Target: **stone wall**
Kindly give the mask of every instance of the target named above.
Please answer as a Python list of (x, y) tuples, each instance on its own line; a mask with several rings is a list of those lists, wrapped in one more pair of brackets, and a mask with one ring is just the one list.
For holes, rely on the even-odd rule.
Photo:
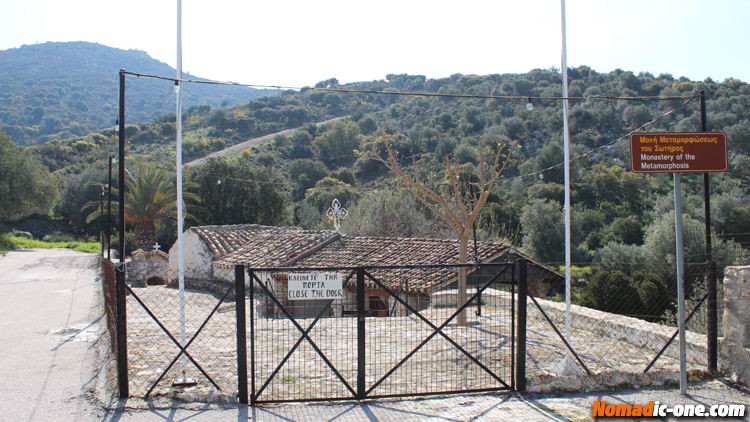
[[(572, 326), (574, 330), (586, 331), (595, 334), (592, 341), (601, 341), (603, 348), (614, 342), (626, 342), (637, 346), (643, 349), (645, 354), (651, 353), (656, 354), (674, 333), (676, 327), (654, 323), (631, 317), (597, 310), (577, 305), (571, 305)], [(687, 361), (695, 363), (705, 365), (707, 353), (707, 336), (689, 331), (686, 334)], [(537, 298), (538, 302), (544, 311), (556, 324), (559, 329), (564, 330), (565, 308), (565, 303)], [(498, 306), (510, 307), (510, 292), (488, 288), (482, 295), (482, 303), (487, 306)], [(456, 289), (439, 291), (431, 295), (433, 306), (438, 307), (442, 306), (455, 307), (456, 301)], [(527, 301), (527, 310), (529, 318), (540, 320), (545, 319), (530, 298)], [(676, 339), (673, 346), (664, 351), (664, 355), (675, 359), (679, 357), (679, 350)], [(476, 290), (468, 288), (468, 296), (471, 297)]]
[[(654, 323), (635, 318), (607, 312), (572, 304), (571, 309), (572, 328), (590, 331), (598, 335), (601, 341), (624, 341), (638, 346), (646, 350), (656, 352), (662, 348), (675, 332), (675, 327)], [(705, 365), (707, 353), (707, 336), (687, 330), (686, 339), (687, 362)], [(544, 312), (554, 321), (558, 324), (558, 328), (562, 330), (564, 326), (565, 314), (565, 303), (541, 299), (537, 299)], [(529, 298), (527, 305), (529, 318), (544, 318)], [(678, 340), (674, 340), (673, 347), (668, 347), (663, 356), (678, 358), (679, 354)]]
[(721, 342), (721, 370), (730, 376), (733, 380), (750, 386), (750, 266), (739, 266), (735, 267), (726, 267), (723, 286), (724, 290), (724, 310), (722, 320), (722, 325), (724, 336)]
[[(223, 296), (229, 288), (234, 286), (234, 283), (230, 283), (222, 280), (208, 279), (199, 279), (186, 277), (184, 280), (184, 289), (210, 293), (219, 298)], [(168, 285), (173, 288), (178, 289), (178, 282), (177, 278), (173, 278)], [(233, 300), (234, 298), (234, 289), (228, 294), (227, 298)]]
[(128, 281), (134, 286), (139, 287), (143, 287), (147, 286), (150, 279), (153, 284), (166, 284), (169, 278), (168, 271), (169, 260), (167, 254), (159, 250), (146, 252), (140, 249), (132, 252), (131, 259), (127, 264)]

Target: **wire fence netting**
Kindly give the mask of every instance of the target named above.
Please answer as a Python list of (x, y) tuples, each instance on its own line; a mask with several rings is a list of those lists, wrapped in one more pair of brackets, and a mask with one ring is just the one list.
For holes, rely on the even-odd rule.
[[(257, 273), (253, 294), (252, 337), (248, 338), (254, 359), (250, 371), (252, 390), (257, 402), (272, 401), (355, 398), (363, 393), (367, 398), (477, 390), (510, 389), (512, 385), (514, 327), (513, 322), (513, 273), (511, 265), (484, 268), (480, 271), (469, 271), (467, 278), (467, 298), (472, 300), (464, 309), (465, 321), (461, 320), (457, 298), (458, 270), (454, 268), (427, 267), (409, 269), (364, 268), (359, 287), (355, 270), (338, 271), (343, 282), (343, 297), (333, 300), (300, 300), (289, 297), (288, 279), (298, 273), (283, 271), (266, 271)], [(359, 319), (358, 292), (364, 317)], [(364, 383), (358, 392), (359, 375)], [(364, 347), (363, 354), (358, 349), (360, 340)]]
[[(609, 375), (619, 375), (609, 380), (632, 380), (642, 382), (650, 380), (645, 374), (655, 374), (656, 383), (675, 379), (679, 369), (679, 343), (677, 335), (678, 310), (674, 250), (634, 262), (623, 254), (620, 262), (607, 261), (608, 268), (596, 261), (594, 271), (574, 279), (571, 288), (571, 308), (570, 329), (566, 324), (566, 312), (564, 288), (548, 291), (529, 292), (537, 298), (538, 306), (529, 304), (529, 320), (544, 319), (544, 313), (560, 331), (583, 364), (579, 364), (568, 350), (557, 350), (550, 359), (550, 344), (563, 342), (553, 331), (529, 332), (528, 352), (530, 361), (544, 361), (543, 365), (529, 366), (529, 375), (551, 376), (585, 374), (584, 366), (600, 380)], [(705, 244), (700, 242), (704, 233), (686, 228), (685, 239), (697, 239), (694, 245), (686, 245), (684, 284), (685, 296), (687, 370), (697, 376), (708, 375), (709, 312), (708, 299), (709, 283), (715, 277), (717, 286), (716, 293), (717, 337), (722, 337), (723, 291), (723, 271), (726, 266), (750, 264), (750, 255), (741, 245), (723, 241), (726, 236), (716, 236), (713, 254), (714, 265), (706, 260)], [(560, 263), (548, 264), (557, 267)]]

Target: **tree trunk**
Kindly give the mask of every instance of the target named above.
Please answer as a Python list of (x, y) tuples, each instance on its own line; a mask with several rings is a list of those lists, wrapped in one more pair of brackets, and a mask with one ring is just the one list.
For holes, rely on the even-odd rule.
[[(460, 267), (458, 273), (458, 287), (456, 304), (458, 308), (467, 302), (467, 267)], [(459, 242), (459, 263), (463, 264), (467, 264), (468, 248), (469, 236), (467, 231), (466, 231), (460, 235)], [(457, 325), (462, 326), (467, 326), (466, 312), (466, 308), (459, 313), (457, 318), (458, 320)]]
[(156, 242), (156, 226), (152, 223), (138, 223), (134, 225), (135, 239), (135, 245), (136, 249), (141, 249), (145, 251), (151, 251)]

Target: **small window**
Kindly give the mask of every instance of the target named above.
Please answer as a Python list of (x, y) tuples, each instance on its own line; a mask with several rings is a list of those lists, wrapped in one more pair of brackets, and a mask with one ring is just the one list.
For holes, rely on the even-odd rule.
[(369, 306), (370, 310), (387, 310), (388, 308), (385, 302), (378, 296), (370, 296), (369, 299)]

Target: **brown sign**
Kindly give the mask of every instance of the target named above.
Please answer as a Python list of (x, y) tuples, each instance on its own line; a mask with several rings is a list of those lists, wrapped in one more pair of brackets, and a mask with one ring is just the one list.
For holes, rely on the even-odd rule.
[(633, 172), (640, 173), (678, 173), (701, 172), (726, 172), (728, 166), (726, 134), (722, 132), (657, 132), (653, 133), (634, 133), (630, 135), (631, 163)]

